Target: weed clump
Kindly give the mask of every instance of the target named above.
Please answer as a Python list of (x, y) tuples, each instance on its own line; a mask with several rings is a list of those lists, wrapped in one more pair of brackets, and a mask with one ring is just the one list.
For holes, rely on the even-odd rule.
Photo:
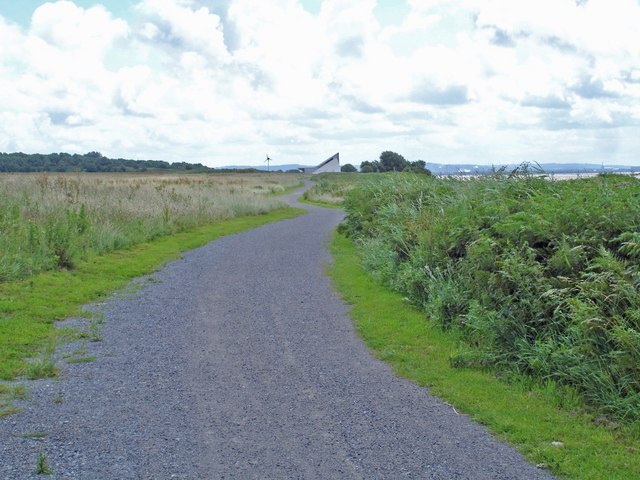
[(389, 175), (361, 185), (348, 194), (345, 203), (348, 215), (344, 229), (361, 244), (365, 267), (391, 288), (403, 293), (443, 328), (459, 330), (463, 340), (457, 353), (452, 356), (451, 364), (520, 373), (543, 384), (551, 383), (578, 393), (586, 405), (620, 421), (640, 422), (640, 181), (628, 176), (604, 175), (593, 178), (557, 182), (525, 173), (460, 180), (424, 177), (416, 175)]
[(39, 452), (37, 457), (36, 462), (35, 474), (40, 475), (50, 475), (54, 472), (49, 465), (47, 456), (42, 447)]

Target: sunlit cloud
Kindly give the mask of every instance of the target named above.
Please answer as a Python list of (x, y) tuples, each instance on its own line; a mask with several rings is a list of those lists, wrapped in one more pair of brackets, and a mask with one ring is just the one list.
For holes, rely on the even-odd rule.
[(42, 2), (27, 22), (19, 22), (0, 9), (0, 151), (85, 153), (96, 149), (107, 156), (201, 162), (212, 166), (258, 164), (266, 152), (279, 163), (313, 164), (338, 150), (350, 164), (376, 158), (382, 150), (395, 150), (412, 160), (495, 164), (518, 161), (568, 161), (639, 164), (640, 112), (640, 34), (640, 4), (633, 0), (541, 0), (537, 3), (524, 0), (405, 0), (396, 12), (378, 7), (376, 1), (324, 0), (318, 9), (310, 10), (299, 0), (136, 0), (125, 10), (118, 0), (83, 6), (77, 1)]

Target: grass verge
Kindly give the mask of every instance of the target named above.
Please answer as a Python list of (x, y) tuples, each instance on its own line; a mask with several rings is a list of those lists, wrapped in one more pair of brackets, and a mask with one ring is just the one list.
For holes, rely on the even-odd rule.
[(314, 186), (304, 192), (300, 200), (313, 205), (332, 208), (341, 208), (345, 197), (350, 191), (369, 177), (352, 173), (325, 173), (313, 176)]
[(560, 477), (575, 479), (623, 479), (640, 478), (640, 458), (639, 437), (637, 431), (609, 425), (595, 425), (592, 418), (582, 413), (562, 409), (551, 402), (552, 393), (540, 388), (526, 388), (519, 382), (507, 384), (490, 373), (473, 369), (451, 367), (450, 359), (459, 347), (459, 339), (431, 323), (398, 294), (390, 291), (377, 283), (362, 269), (358, 252), (352, 241), (336, 233), (330, 247), (335, 263), (328, 269), (333, 281), (345, 301), (352, 305), (351, 316), (359, 334), (377, 357), (389, 363), (397, 374), (429, 388), (431, 393), (448, 402), (478, 422), (484, 425), (499, 438), (511, 443), (532, 463), (543, 466)]
[[(34, 377), (34, 362), (38, 367), (44, 360), (28, 362), (29, 358), (36, 357), (54, 346), (58, 334), (53, 326), (55, 321), (70, 317), (88, 315), (81, 309), (84, 304), (94, 302), (125, 286), (132, 279), (152, 272), (168, 261), (177, 258), (180, 253), (203, 245), (222, 236), (236, 233), (271, 222), (294, 217), (305, 212), (301, 209), (287, 208), (261, 215), (239, 217), (161, 238), (155, 241), (91, 258), (79, 264), (75, 269), (42, 273), (24, 280), (0, 284), (0, 379), (11, 380), (18, 376)], [(53, 373), (55, 369), (48, 368), (43, 371)]]
[(280, 191), (272, 193), (272, 195), (278, 196), (287, 195), (292, 193), (296, 190), (304, 186), (304, 182), (302, 181), (298, 183), (287, 187), (284, 187), (282, 191)]
[(343, 207), (342, 203), (336, 204), (337, 203), (332, 203), (317, 201), (313, 201), (303, 197), (302, 195), (298, 200), (300, 203), (326, 208), (342, 209)]

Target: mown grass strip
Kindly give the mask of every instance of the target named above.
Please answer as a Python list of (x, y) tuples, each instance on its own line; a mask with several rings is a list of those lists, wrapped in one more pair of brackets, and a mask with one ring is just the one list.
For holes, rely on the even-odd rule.
[(391, 364), (397, 374), (429, 388), (431, 393), (446, 401), (488, 428), (500, 438), (512, 444), (534, 464), (541, 464), (560, 477), (575, 479), (625, 479), (640, 478), (640, 451), (637, 437), (632, 432), (594, 425), (588, 416), (562, 410), (552, 405), (543, 391), (528, 390), (513, 384), (506, 384), (487, 372), (465, 368), (451, 368), (450, 357), (458, 348), (458, 340), (454, 335), (443, 331), (431, 323), (398, 294), (394, 293), (379, 285), (362, 269), (358, 252), (352, 241), (336, 233), (330, 247), (335, 263), (328, 269), (336, 287), (346, 302), (352, 305), (351, 316), (360, 335), (376, 356)]
[(236, 233), (271, 222), (293, 217), (305, 213), (303, 209), (287, 208), (262, 215), (239, 217), (165, 237), (124, 250), (120, 250), (101, 256), (95, 256), (80, 264), (73, 270), (42, 273), (24, 280), (0, 284), (0, 379), (10, 380), (29, 372), (27, 359), (37, 356), (55, 344), (56, 332), (53, 326), (54, 322), (68, 317), (83, 315), (81, 307), (126, 286), (131, 279), (152, 272), (168, 261), (177, 258), (180, 253), (203, 245), (222, 236)]

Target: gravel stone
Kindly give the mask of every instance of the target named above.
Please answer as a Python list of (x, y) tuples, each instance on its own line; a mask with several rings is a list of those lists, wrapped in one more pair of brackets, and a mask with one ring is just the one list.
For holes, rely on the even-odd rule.
[[(70, 344), (58, 351), (61, 378), (29, 382), (29, 399), (15, 402), (23, 412), (0, 420), (0, 479), (34, 479), (38, 455), (43, 454), (54, 473), (47, 478), (84, 479), (148, 479), (357, 478), (484, 479), (552, 479), (548, 473), (527, 463), (515, 450), (491, 437), (484, 429), (411, 382), (396, 377), (385, 363), (373, 358), (356, 334), (348, 315), (348, 308), (333, 290), (323, 270), (330, 257), (325, 247), (330, 233), (343, 218), (343, 211), (303, 205), (309, 214), (220, 239), (188, 253), (152, 275), (135, 281), (137, 291), (115, 295), (103, 304), (90, 306), (105, 316), (100, 328), (101, 341)], [(92, 362), (68, 364), (63, 360), (75, 350), (97, 358)], [(293, 205), (300, 194), (300, 190), (288, 197)], [(67, 323), (78, 326), (84, 320), (70, 319)]]

